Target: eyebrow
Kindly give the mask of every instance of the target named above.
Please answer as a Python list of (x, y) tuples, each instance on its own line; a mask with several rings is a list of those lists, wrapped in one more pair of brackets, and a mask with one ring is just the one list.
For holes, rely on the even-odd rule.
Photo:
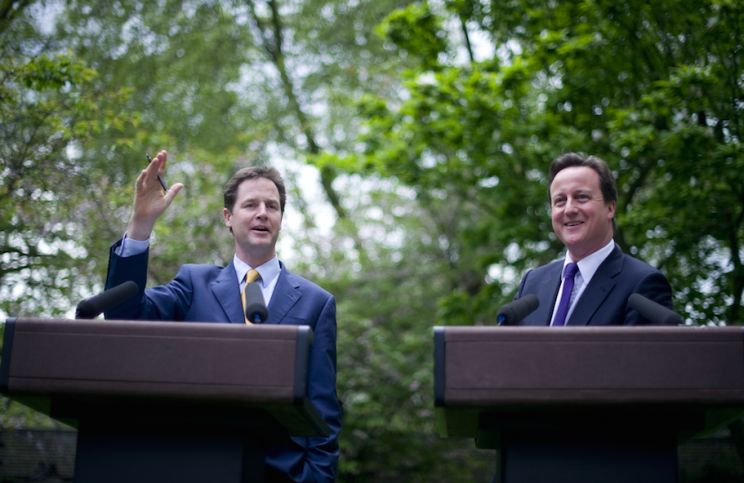
[(581, 187), (568, 191), (560, 191), (557, 193), (561, 194), (568, 193), (572, 193), (587, 192), (591, 193), (594, 191), (590, 188)]
[(583, 188), (578, 188), (572, 191), (565, 192), (561, 191), (555, 193), (551, 193), (551, 200), (555, 199), (555, 197), (560, 196), (566, 196), (566, 193), (574, 194), (578, 193), (581, 194), (586, 193), (593, 194), (593, 190), (589, 188), (585, 188), (581, 187)]
[(254, 203), (259, 201), (263, 201), (267, 203), (274, 203), (278, 205), (280, 204), (280, 201), (277, 199), (269, 197), (270, 198), (250, 197), (241, 201), (240, 204), (242, 205), (253, 202)]

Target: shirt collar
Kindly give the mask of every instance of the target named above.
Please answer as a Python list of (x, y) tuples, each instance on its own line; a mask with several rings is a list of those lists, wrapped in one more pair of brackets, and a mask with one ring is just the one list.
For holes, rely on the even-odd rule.
[[(607, 245), (577, 262), (580, 274), (585, 283), (587, 285), (599, 267), (610, 254), (614, 248), (615, 244), (614, 240), (612, 238)], [(566, 266), (572, 262), (568, 253), (567, 252), (562, 273), (562, 278), (565, 276)]]
[[(257, 282), (264, 288), (265, 288), (272, 282), (274, 278), (278, 276), (281, 270), (278, 258), (276, 255), (274, 258), (254, 269), (258, 271), (260, 278)], [(238, 258), (236, 253), (234, 257), (233, 262), (239, 284), (241, 284), (247, 272), (253, 268)]]

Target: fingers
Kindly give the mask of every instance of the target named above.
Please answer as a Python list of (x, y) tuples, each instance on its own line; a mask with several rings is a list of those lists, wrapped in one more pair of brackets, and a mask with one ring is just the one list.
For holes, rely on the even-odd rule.
[[(149, 164), (148, 167), (141, 172), (136, 181), (136, 192), (141, 196), (145, 196), (153, 201), (156, 199), (165, 199), (168, 205), (183, 187), (183, 183), (175, 183), (169, 191), (162, 180), (162, 178), (165, 173), (165, 165), (167, 161), (167, 152), (164, 150), (159, 152)], [(156, 197), (155, 193), (162, 194)], [(163, 195), (161, 190), (166, 190)]]
[(135, 184), (136, 192), (142, 194), (154, 191), (162, 190), (162, 189), (157, 178), (158, 172), (151, 164), (147, 169), (143, 170), (138, 177)]
[(184, 186), (182, 183), (175, 183), (168, 191), (164, 196), (169, 206), (178, 193)]
[(159, 174), (162, 178), (165, 173), (165, 167), (167, 160), (167, 152), (163, 150), (158, 153), (151, 161), (145, 170), (143, 170), (137, 180), (136, 187), (141, 191), (154, 191), (161, 187), (161, 189), (167, 189), (163, 183), (162, 185), (158, 178)]
[(136, 180), (134, 205), (127, 231), (127, 235), (136, 240), (145, 240), (149, 238), (155, 223), (169, 206), (177, 194), (183, 187), (182, 183), (175, 183), (168, 192), (162, 193), (165, 186), (157, 176), (164, 175), (167, 158), (167, 151), (161, 151), (139, 175)]
[(153, 160), (153, 165), (156, 159), (158, 162), (157, 166), (158, 168), (158, 172), (162, 175), (166, 174), (165, 173), (165, 168), (167, 161), (167, 151), (164, 150), (159, 152), (156, 156), (155, 160)]
[(143, 169), (140, 173), (136, 180), (136, 186), (137, 188), (141, 188), (144, 183), (145, 179), (147, 175), (147, 169)]

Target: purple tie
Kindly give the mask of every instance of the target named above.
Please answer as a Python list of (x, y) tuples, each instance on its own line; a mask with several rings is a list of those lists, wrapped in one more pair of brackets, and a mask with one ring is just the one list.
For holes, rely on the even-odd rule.
[(566, 273), (560, 300), (553, 323), (553, 326), (564, 326), (566, 321), (566, 316), (568, 312), (570, 300), (574, 285), (574, 277), (578, 271), (578, 264), (571, 262), (566, 267)]

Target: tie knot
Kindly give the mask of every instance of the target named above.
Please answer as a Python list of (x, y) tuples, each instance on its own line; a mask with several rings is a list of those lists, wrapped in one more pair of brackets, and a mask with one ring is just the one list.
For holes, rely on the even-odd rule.
[(258, 272), (254, 269), (252, 269), (247, 272), (246, 277), (246, 284), (251, 283), (257, 280), (260, 276)]
[(578, 271), (578, 267), (577, 263), (572, 262), (566, 265), (566, 273), (565, 277), (573, 279), (576, 274)]

